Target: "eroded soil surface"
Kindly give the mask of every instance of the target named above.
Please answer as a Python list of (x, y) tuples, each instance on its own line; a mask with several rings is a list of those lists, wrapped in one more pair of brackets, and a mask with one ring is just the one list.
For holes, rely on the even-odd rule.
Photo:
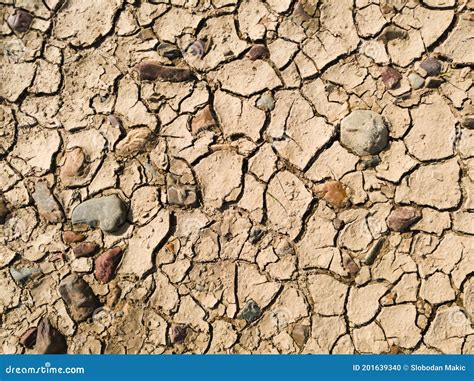
[(472, 71), (474, 60), (474, 0), (459, 0), (134, 0), (0, 0), (1, 67), (0, 97), (0, 353), (370, 353), (474, 353), (474, 125)]

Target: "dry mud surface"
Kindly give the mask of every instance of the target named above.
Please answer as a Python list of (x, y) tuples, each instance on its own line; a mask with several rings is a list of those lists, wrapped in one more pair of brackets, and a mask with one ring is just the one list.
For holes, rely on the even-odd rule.
[(436, 0), (134, 0), (0, 0), (1, 73), (0, 95), (0, 353), (380, 353), (474, 353), (474, 133), (472, 67), (474, 60), (474, 1)]

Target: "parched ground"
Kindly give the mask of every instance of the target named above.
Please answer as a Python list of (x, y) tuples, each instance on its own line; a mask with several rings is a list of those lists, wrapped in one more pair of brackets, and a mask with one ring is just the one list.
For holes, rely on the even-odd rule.
[(474, 0), (127, 0), (0, 0), (0, 328), (0, 353), (398, 353), (474, 353), (474, 133), (472, 67), (474, 60)]

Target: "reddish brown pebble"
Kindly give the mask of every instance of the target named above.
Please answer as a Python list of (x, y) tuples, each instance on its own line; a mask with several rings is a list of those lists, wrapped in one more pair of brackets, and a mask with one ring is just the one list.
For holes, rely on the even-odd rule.
[(254, 61), (256, 60), (269, 58), (269, 51), (267, 47), (263, 45), (254, 45), (249, 51), (246, 55), (250, 60)]
[(63, 239), (66, 244), (75, 243), (83, 241), (85, 238), (85, 236), (83, 234), (72, 231), (65, 231), (63, 234)]
[(99, 245), (95, 243), (91, 242), (83, 242), (74, 247), (73, 251), (76, 258), (84, 257), (88, 257), (92, 256), (97, 253), (99, 249)]
[(120, 261), (122, 254), (122, 249), (119, 247), (115, 247), (106, 251), (96, 258), (95, 263), (95, 275), (96, 279), (102, 283), (106, 283), (110, 281), (115, 275), (115, 271)]
[(396, 87), (399, 83), (402, 78), (402, 76), (396, 69), (389, 67), (385, 67), (382, 71), (381, 76), (382, 80), (384, 83), (387, 89), (392, 89)]
[(206, 106), (206, 107), (196, 113), (196, 114), (192, 120), (191, 125), (191, 129), (194, 134), (198, 133), (199, 131), (213, 128), (216, 124), (215, 120), (210, 110), (210, 106)]
[(7, 19), (7, 21), (8, 25), (15, 31), (22, 33), (26, 32), (29, 28), (33, 19), (32, 15), (31, 15), (27, 12), (20, 9), (19, 9)]
[(28, 329), (20, 338), (20, 343), (26, 348), (31, 349), (36, 343), (37, 332), (37, 328), (36, 327)]
[(412, 225), (421, 219), (421, 214), (416, 208), (407, 206), (408, 207), (401, 207), (397, 208), (392, 211), (387, 219), (387, 225), (391, 230), (401, 232), (405, 231)]
[(325, 183), (320, 185), (319, 185), (314, 188), (318, 196), (322, 198), (334, 207), (337, 208), (341, 208), (347, 205), (348, 200), (348, 196), (344, 186), (341, 182), (337, 181), (329, 181)]
[(163, 81), (176, 82), (181, 82), (189, 80), (192, 78), (192, 72), (187, 68), (183, 68), (172, 66), (166, 66), (162, 65), (152, 62), (144, 62), (139, 64), (135, 68), (138, 70), (141, 80), (150, 80), (152, 81), (158, 79)]

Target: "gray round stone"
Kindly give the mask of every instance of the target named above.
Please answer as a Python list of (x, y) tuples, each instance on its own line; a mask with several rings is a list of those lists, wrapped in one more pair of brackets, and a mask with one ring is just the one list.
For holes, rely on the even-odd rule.
[(125, 222), (127, 213), (127, 207), (119, 197), (115, 195), (98, 198), (88, 200), (78, 205), (73, 211), (71, 220), (73, 224), (86, 224), (92, 227), (99, 227), (106, 232), (112, 232), (120, 228), (121, 225)]
[(340, 138), (341, 144), (348, 149), (360, 156), (377, 154), (387, 146), (388, 140), (388, 129), (382, 116), (375, 112), (367, 110), (355, 110), (341, 121)]

